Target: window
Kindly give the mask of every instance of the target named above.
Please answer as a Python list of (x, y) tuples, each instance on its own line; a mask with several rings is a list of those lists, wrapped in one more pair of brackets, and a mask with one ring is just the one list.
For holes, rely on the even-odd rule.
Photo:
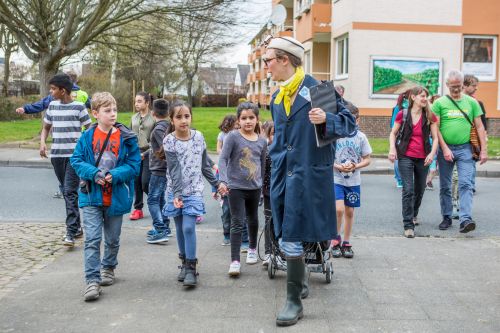
[(336, 79), (340, 79), (347, 78), (348, 74), (348, 69), (349, 47), (349, 40), (348, 36), (344, 36), (336, 40), (336, 57), (337, 61), (336, 66)]
[(295, 18), (297, 18), (297, 19), (301, 17), (303, 13), (306, 13), (310, 11), (311, 5), (312, 0), (296, 0), (295, 3), (295, 14), (296, 12)]
[(304, 70), (306, 74), (311, 74), (311, 51), (309, 50), (304, 53)]
[(496, 64), (497, 36), (464, 35), (463, 42), (462, 71), (466, 74), (472, 74), (478, 77), (479, 81), (496, 81)]

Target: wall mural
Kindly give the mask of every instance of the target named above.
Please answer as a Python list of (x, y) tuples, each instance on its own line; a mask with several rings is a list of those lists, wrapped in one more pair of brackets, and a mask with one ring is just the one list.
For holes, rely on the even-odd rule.
[(398, 95), (416, 86), (422, 86), (428, 89), (431, 96), (437, 94), (442, 94), (442, 59), (415, 58), (395, 57), (372, 56), (370, 60), (370, 98), (397, 98)]

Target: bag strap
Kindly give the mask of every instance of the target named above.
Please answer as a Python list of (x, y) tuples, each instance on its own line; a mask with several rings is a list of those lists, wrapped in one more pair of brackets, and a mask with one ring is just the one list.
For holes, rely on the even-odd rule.
[(464, 116), (472, 127), (474, 127), (474, 125), (471, 120), (470, 120), (468, 116), (458, 105), (455, 100), (452, 99), (451, 96), (447, 95), (446, 96), (458, 109)]
[(406, 124), (408, 113), (408, 109), (403, 109), (402, 111), (401, 109), (402, 115), (402, 123), (400, 128), (398, 132), (398, 135), (402, 135), (403, 132)]
[(102, 146), (95, 164), (96, 167), (98, 167), (104, 151), (105, 151), (105, 149), (109, 140), (111, 134), (113, 130), (113, 128), (111, 128), (108, 133)]

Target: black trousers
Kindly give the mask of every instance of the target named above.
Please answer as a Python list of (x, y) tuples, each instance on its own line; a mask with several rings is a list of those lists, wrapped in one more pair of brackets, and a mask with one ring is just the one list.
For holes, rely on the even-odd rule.
[(134, 203), (134, 209), (142, 210), (144, 206), (143, 193), (148, 194), (149, 190), (150, 171), (149, 168), (149, 153), (145, 153), (143, 161), (142, 159), (141, 163), (139, 176), (136, 177), (134, 187), (134, 192), (135, 196)]
[(240, 261), (240, 250), (242, 239), (242, 233), (244, 228), (245, 218), (248, 225), (249, 245), (249, 249), (256, 249), (257, 245), (258, 223), (258, 207), (261, 191), (260, 189), (252, 190), (247, 190), (231, 189), (229, 193), (229, 203), (231, 215), (230, 242), (231, 240), (231, 261)]
[(264, 207), (265, 227), (264, 231), (265, 243), (265, 254), (271, 254), (271, 236), (272, 220), (272, 216), (270, 198), (269, 196), (264, 195)]
[(64, 197), (66, 209), (66, 226), (67, 234), (73, 236), (76, 234), (81, 225), (78, 203), (78, 194), (79, 178), (71, 165), (68, 157), (53, 157), (51, 160), (56, 176), (60, 184), (62, 184), (62, 193)]
[(413, 218), (417, 216), (425, 190), (426, 184), (426, 180), (429, 167), (424, 165), (425, 159), (408, 157), (404, 156), (398, 160), (398, 165), (401, 178), (403, 183), (402, 196), (402, 210), (404, 229), (414, 229)]

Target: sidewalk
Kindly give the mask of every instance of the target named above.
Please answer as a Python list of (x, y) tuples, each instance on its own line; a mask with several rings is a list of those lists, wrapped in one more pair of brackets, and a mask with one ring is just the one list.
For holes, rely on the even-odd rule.
[(278, 271), (274, 280), (270, 280), (260, 264), (252, 266), (243, 264), (241, 278), (233, 279), (227, 276), (230, 249), (219, 245), (221, 231), (200, 227), (198, 233), (199, 287), (186, 291), (176, 280), (178, 260), (175, 237), (166, 245), (148, 246), (144, 241), (145, 227), (124, 223), (116, 284), (106, 288), (98, 302), (85, 303), (82, 298), (83, 282), (82, 245), (68, 251), (32, 277), (26, 280), (0, 300), (0, 332), (267, 332), (285, 331), (290, 332), (482, 332), (500, 332), (500, 271), (500, 238), (478, 239), (462, 237), (457, 239), (384, 237), (355, 238), (355, 258), (351, 260), (341, 258), (334, 260), (334, 277), (331, 284), (327, 284), (322, 274), (311, 274), (311, 294), (304, 302), (305, 316), (296, 326), (283, 329), (275, 327), (275, 316), (284, 302), (286, 273)]
[[(49, 159), (44, 159), (40, 158), (38, 150), (17, 148), (0, 148), (0, 166), (22, 167), (43, 168), (52, 168)], [(393, 164), (386, 158), (376, 157), (378, 158), (372, 158), (372, 163), (361, 172), (368, 174), (393, 174)], [(483, 165), (477, 164), (477, 177), (493, 177), (500, 178), (500, 160), (491, 160)], [(213, 154), (210, 156), (215, 160), (217, 160), (218, 156)]]

